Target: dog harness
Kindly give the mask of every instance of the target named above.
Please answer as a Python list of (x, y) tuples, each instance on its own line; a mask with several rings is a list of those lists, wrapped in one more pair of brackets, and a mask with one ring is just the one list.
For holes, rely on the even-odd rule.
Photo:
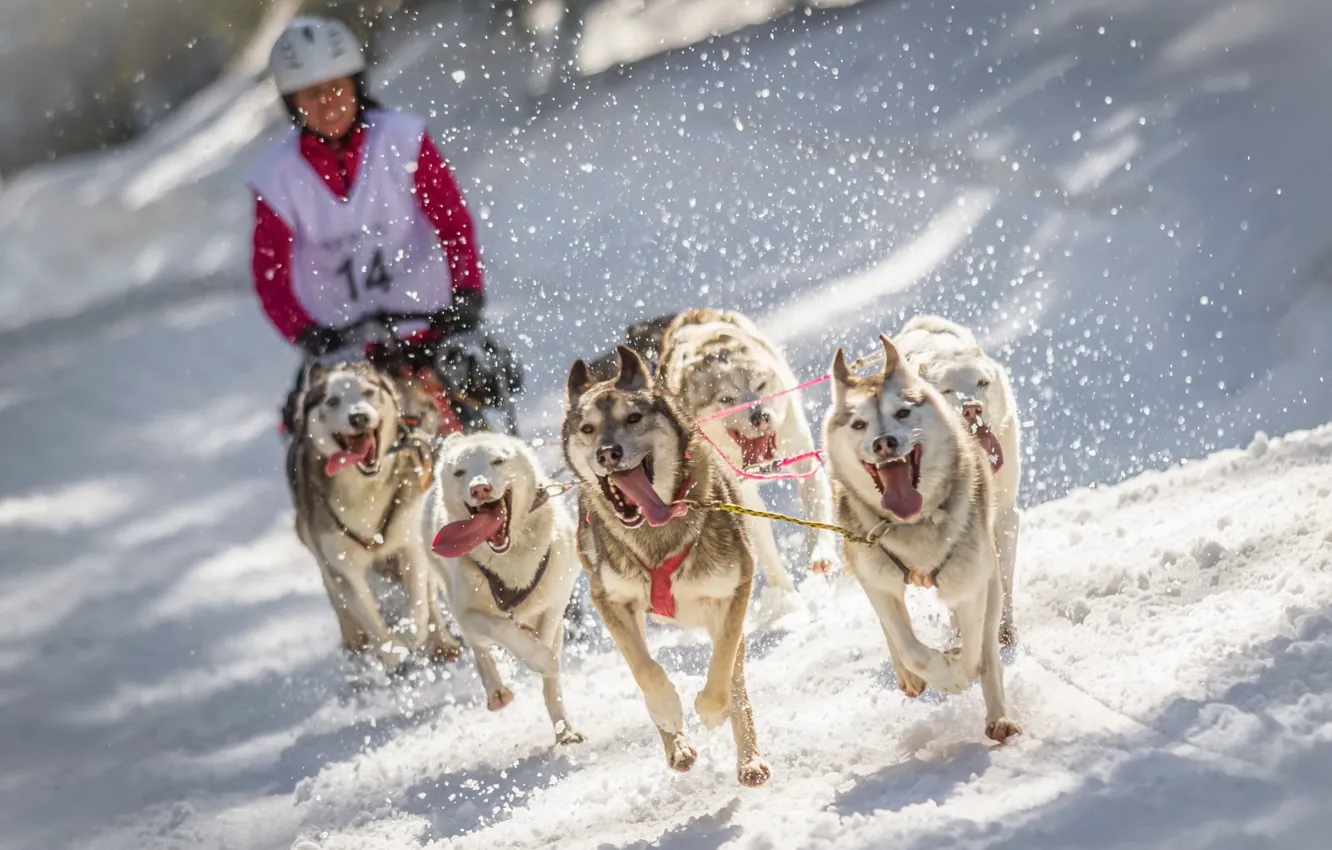
[(486, 579), (493, 599), (500, 610), (507, 614), (531, 596), (540, 583), (549, 564), (551, 550), (547, 549), (541, 560), (530, 584), (524, 588), (513, 588), (505, 584), (499, 576), (474, 559), (470, 559)]
[(694, 541), (688, 541), (681, 550), (654, 569), (643, 564), (650, 577), (650, 607), (654, 614), (669, 619), (674, 619), (676, 612), (676, 603), (673, 591), (672, 580), (673, 574), (683, 563), (691, 552), (694, 545)]

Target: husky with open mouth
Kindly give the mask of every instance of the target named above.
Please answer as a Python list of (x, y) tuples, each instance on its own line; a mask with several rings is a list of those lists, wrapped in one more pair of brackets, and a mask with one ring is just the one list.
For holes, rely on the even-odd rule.
[[(1004, 600), (994, 540), (994, 484), (985, 450), (972, 436), (959, 412), (907, 365), (889, 339), (881, 337), (885, 358), (882, 372), (863, 378), (852, 373), (840, 348), (833, 359), (833, 401), (824, 423), (824, 444), (831, 470), (838, 522), (860, 536), (883, 532), (875, 544), (850, 543), (847, 547), (847, 567), (860, 583), (881, 622), (900, 689), (914, 699), (928, 684), (945, 693), (959, 693), (980, 676), (987, 717), (985, 735), (1001, 743), (1022, 730), (1008, 715), (999, 652), (999, 627)], [(922, 644), (915, 634), (904, 597), (907, 584), (936, 588), (941, 601), (951, 610), (962, 635), (960, 651), (948, 654)]]
[[(660, 375), (667, 392), (680, 401), (689, 416), (698, 420), (748, 403), (752, 406), (703, 423), (700, 427), (736, 468), (759, 468), (776, 460), (814, 451), (812, 432), (798, 393), (789, 393), (767, 401), (761, 400), (799, 385), (786, 360), (749, 319), (735, 312), (694, 308), (679, 315), (667, 328), (663, 342)], [(784, 569), (769, 519), (750, 517), (748, 521), (765, 577), (772, 586), (790, 589), (792, 584)], [(832, 522), (831, 498), (827, 474), (818, 466), (811, 476), (799, 481), (799, 492), (806, 517), (825, 524)], [(818, 530), (808, 534), (810, 570), (827, 573), (841, 565), (833, 532)], [(744, 503), (766, 511), (757, 480), (741, 479), (740, 488)], [(791, 468), (800, 473), (812, 460)]]
[[(288, 449), (286, 472), (294, 506), (296, 534), (316, 559), (339, 624), (344, 650), (357, 653), (372, 648), (388, 671), (396, 669), (409, 653), (426, 651), (432, 658), (455, 660), (462, 650), (446, 629), (438, 601), (439, 579), (434, 575), (421, 529), (421, 513), (434, 462), (427, 441), (402, 425), (400, 392), (394, 381), (366, 362), (328, 366), (312, 365), (305, 375), (295, 431)], [(402, 584), (409, 621), (403, 635), (388, 630), (367, 578), (372, 568)]]
[(582, 742), (583, 738), (568, 721), (559, 682), (560, 658), (565, 635), (564, 613), (580, 569), (574, 539), (574, 519), (550, 494), (549, 485), (532, 450), (518, 439), (497, 433), (479, 433), (468, 436), (450, 436), (441, 446), (424, 520), (446, 582), (451, 612), (473, 652), (490, 711), (501, 710), (513, 700), (513, 693), (504, 685), (489, 647), (499, 645), (543, 678), (543, 693), (558, 745)]
[(767, 781), (771, 772), (760, 751), (745, 683), (743, 625), (751, 594), (755, 565), (745, 522), (731, 513), (685, 509), (682, 499), (734, 502), (738, 496), (735, 479), (700, 439), (696, 428), (657, 387), (637, 352), (624, 346), (618, 347), (619, 374), (611, 380), (596, 382), (584, 360), (576, 361), (569, 375), (562, 441), (566, 460), (579, 482), (578, 551), (590, 579), (590, 597), (643, 693), (650, 718), (660, 733), (669, 767), (687, 772), (698, 756), (686, 733), (680, 696), (660, 665), (649, 654), (646, 632), (646, 615), (684, 627), (707, 629), (713, 646), (705, 683), (694, 705), (701, 723), (710, 728), (730, 719), (737, 752), (738, 779), (742, 785), (757, 786)]
[(1001, 645), (1010, 645), (1016, 641), (1013, 617), (1013, 599), (1020, 521), (1017, 503), (1021, 475), (1020, 424), (1010, 380), (1004, 367), (983, 352), (970, 330), (940, 317), (925, 315), (911, 319), (894, 340), (895, 345), (911, 367), (959, 409), (988, 456), (995, 481), (996, 497), (996, 543), (1004, 592), (1004, 606), (1000, 629)]

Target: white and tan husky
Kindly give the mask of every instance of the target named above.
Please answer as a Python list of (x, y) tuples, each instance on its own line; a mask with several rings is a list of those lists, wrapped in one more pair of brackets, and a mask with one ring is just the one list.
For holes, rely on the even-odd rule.
[(985, 354), (969, 330), (945, 319), (927, 315), (913, 318), (894, 340), (894, 345), (912, 368), (960, 409), (988, 454), (995, 481), (996, 499), (996, 543), (1004, 590), (1004, 607), (1000, 630), (1000, 644), (1011, 645), (1016, 639), (1013, 617), (1013, 597), (1021, 516), (1017, 504), (1021, 477), (1020, 424), (1010, 380), (1004, 367)]
[[(396, 669), (409, 653), (424, 651), (436, 659), (457, 659), (462, 650), (446, 630), (438, 599), (439, 587), (421, 531), (421, 511), (433, 464), (427, 440), (402, 427), (402, 396), (395, 382), (369, 364), (361, 362), (327, 367), (314, 365), (307, 371), (286, 466), (298, 537), (316, 559), (347, 651), (373, 650), (387, 670)], [(405, 592), (408, 618), (405, 634), (388, 630), (368, 580), (372, 569), (398, 582)]]
[[(795, 388), (798, 383), (787, 361), (750, 320), (736, 312), (694, 308), (677, 316), (665, 330), (659, 372), (665, 390), (683, 406), (687, 415), (696, 420), (748, 403), (751, 407), (700, 424), (703, 431), (737, 469), (761, 465), (776, 459), (810, 453), (816, 448), (798, 391), (762, 403), (760, 399)], [(783, 567), (770, 520), (753, 517), (747, 519), (761, 565), (769, 585), (787, 590), (793, 586)], [(831, 522), (831, 499), (827, 473), (821, 467), (799, 482), (799, 492), (806, 518), (827, 524)], [(819, 530), (808, 535), (810, 570), (827, 573), (841, 565), (833, 532)], [(738, 481), (743, 502), (760, 510), (766, 509), (757, 481), (743, 478)]]
[(658, 387), (635, 350), (619, 347), (617, 377), (598, 383), (582, 359), (570, 370), (562, 442), (566, 460), (579, 482), (578, 552), (589, 575), (591, 599), (644, 696), (650, 718), (659, 731), (668, 765), (678, 771), (689, 771), (698, 756), (685, 730), (681, 697), (647, 646), (646, 619), (649, 612), (677, 626), (707, 629), (713, 645), (706, 680), (694, 703), (698, 718), (708, 728), (730, 720), (736, 746), (738, 782), (758, 787), (771, 777), (759, 747), (744, 675), (745, 643), (743, 628), (754, 576), (754, 558), (745, 523), (734, 514), (694, 510), (683, 513), (682, 500), (734, 501), (738, 497), (734, 479), (714, 453), (704, 449), (696, 427)]
[[(833, 402), (824, 424), (824, 440), (832, 475), (838, 522), (862, 537), (877, 529), (886, 529), (874, 545), (854, 543), (847, 546), (847, 567), (864, 589), (882, 625), (900, 688), (910, 697), (918, 696), (928, 684), (945, 693), (962, 692), (979, 676), (987, 712), (985, 735), (1000, 742), (1022, 731), (1008, 715), (999, 652), (999, 627), (1004, 601), (994, 541), (994, 485), (987, 456), (957, 410), (903, 361), (893, 343), (881, 336), (885, 357), (883, 371), (869, 378), (851, 373), (840, 348), (833, 362)], [(904, 598), (907, 584), (935, 587), (961, 630), (961, 651), (949, 654), (924, 645), (915, 634)]]
[(513, 693), (504, 685), (489, 647), (499, 645), (543, 678), (543, 694), (558, 745), (583, 741), (568, 719), (560, 686), (560, 658), (565, 634), (564, 613), (580, 568), (574, 540), (574, 520), (549, 494), (549, 485), (532, 450), (518, 439), (494, 432), (446, 438), (439, 451), (435, 479), (423, 518), (447, 586), (451, 612), (473, 652), (490, 711), (501, 710), (513, 700)]

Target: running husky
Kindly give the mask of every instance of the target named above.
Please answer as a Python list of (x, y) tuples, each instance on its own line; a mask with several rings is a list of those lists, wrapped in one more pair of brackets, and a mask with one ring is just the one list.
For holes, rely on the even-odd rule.
[[(812, 452), (816, 446), (798, 393), (789, 393), (767, 402), (757, 403), (761, 398), (793, 389), (798, 383), (785, 359), (749, 319), (735, 312), (695, 308), (679, 315), (667, 328), (662, 346), (660, 377), (667, 393), (680, 402), (689, 417), (697, 419), (748, 403), (753, 406), (702, 424), (703, 431), (737, 469), (756, 466), (778, 459)], [(768, 584), (788, 590), (793, 586), (784, 569), (769, 520), (751, 516), (749, 526)], [(815, 474), (800, 481), (799, 491), (806, 517), (825, 524), (831, 523), (831, 498), (826, 471), (817, 466)], [(820, 530), (809, 534), (811, 570), (825, 573), (841, 565), (833, 532)], [(761, 510), (766, 509), (756, 480), (740, 479), (740, 489), (744, 503)]]
[[(979, 675), (987, 712), (986, 735), (999, 743), (1022, 731), (1008, 716), (999, 653), (999, 628), (1003, 598), (994, 540), (994, 485), (984, 450), (955, 409), (903, 361), (893, 343), (881, 336), (885, 359), (882, 373), (864, 379), (851, 373), (841, 348), (833, 361), (833, 402), (824, 424), (824, 443), (831, 469), (838, 521), (861, 537), (886, 528), (875, 545), (851, 544), (847, 547), (848, 568), (864, 589), (883, 627), (899, 686), (910, 697), (917, 697), (928, 683), (943, 692), (960, 693)], [(920, 643), (914, 632), (904, 598), (908, 583), (937, 588), (939, 598), (951, 609), (962, 635), (959, 653), (944, 653)]]
[(1016, 639), (1012, 609), (1020, 520), (1017, 502), (1021, 468), (1020, 429), (1012, 388), (1006, 371), (999, 363), (986, 356), (969, 330), (945, 319), (929, 315), (914, 317), (895, 339), (894, 344), (910, 366), (944, 396), (958, 405), (989, 457), (995, 480), (996, 498), (996, 543), (1004, 591), (1004, 606), (1000, 629), (1000, 644), (1011, 645)]
[(573, 744), (584, 740), (566, 718), (559, 682), (560, 656), (565, 635), (564, 616), (579, 570), (572, 518), (549, 498), (550, 487), (532, 451), (517, 438), (494, 433), (479, 433), (469, 436), (451, 436), (442, 444), (424, 518), (426, 535), (432, 537), (446, 581), (451, 612), (473, 652), (491, 711), (501, 710), (513, 700), (513, 693), (504, 686), (489, 646), (496, 643), (543, 677), (543, 693), (558, 744)]
[[(401, 423), (401, 395), (396, 383), (367, 363), (359, 362), (325, 367), (316, 363), (307, 370), (297, 408), (296, 429), (288, 449), (286, 472), (294, 507), (296, 534), (317, 561), (341, 631), (343, 648), (352, 653), (373, 648), (387, 671), (397, 668), (408, 652), (427, 651), (432, 658), (453, 660), (461, 657), (461, 648), (447, 631), (438, 603), (439, 582), (433, 575), (421, 530), (421, 510), (432, 469), (429, 443)], [(372, 568), (400, 582), (405, 594), (410, 629), (402, 640), (387, 629), (367, 579)]]
[(704, 727), (715, 727), (729, 717), (736, 745), (739, 783), (760, 786), (771, 776), (759, 748), (745, 682), (743, 625), (754, 579), (754, 558), (744, 520), (725, 512), (686, 511), (681, 499), (736, 501), (737, 483), (702, 443), (697, 430), (656, 387), (638, 353), (620, 345), (618, 376), (598, 383), (583, 360), (576, 361), (569, 375), (562, 441), (566, 460), (579, 482), (578, 551), (590, 579), (590, 597), (643, 693), (650, 718), (660, 733), (669, 767), (682, 772), (690, 769), (698, 756), (685, 732), (681, 699), (661, 666), (650, 656), (646, 636), (646, 613), (681, 626), (706, 628), (713, 644), (706, 680), (694, 706)]

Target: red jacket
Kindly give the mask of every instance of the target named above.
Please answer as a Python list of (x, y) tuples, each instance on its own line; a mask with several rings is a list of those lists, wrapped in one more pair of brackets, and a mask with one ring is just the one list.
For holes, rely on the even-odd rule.
[[(422, 138), (414, 189), (422, 209), (434, 227), (448, 262), (454, 291), (484, 292), (482, 270), (474, 236), (473, 224), (458, 184), (427, 132)], [(256, 197), (256, 219), (253, 241), (252, 268), (255, 288), (264, 310), (279, 332), (293, 343), (302, 331), (315, 324), (296, 299), (291, 282), (293, 231), (262, 199)], [(299, 145), (300, 152), (334, 193), (346, 199), (354, 182), (367, 127), (358, 123), (337, 152), (311, 133), (302, 134)]]

